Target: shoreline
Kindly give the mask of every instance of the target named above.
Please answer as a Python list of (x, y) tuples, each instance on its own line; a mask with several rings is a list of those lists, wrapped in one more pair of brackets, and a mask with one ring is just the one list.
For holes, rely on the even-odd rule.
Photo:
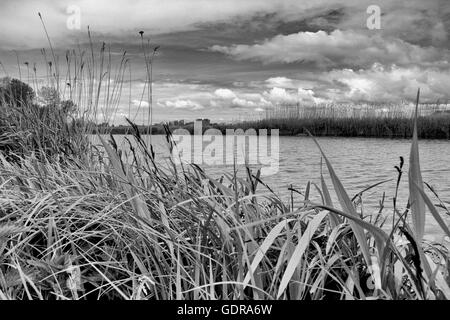
[[(255, 130), (257, 135), (260, 130), (266, 130), (269, 136), (271, 130), (278, 130), (278, 136), (309, 136), (309, 133), (316, 137), (343, 137), (348, 138), (352, 137), (365, 138), (400, 139), (410, 139), (412, 136), (412, 120), (406, 117), (392, 118), (350, 118), (316, 118), (294, 119), (273, 119), (254, 121), (249, 121), (227, 124), (198, 121), (186, 123), (182, 125), (172, 125), (172, 123), (165, 123), (153, 124), (151, 127), (151, 134), (165, 134), (168, 128), (172, 133), (176, 130), (184, 130), (184, 133), (196, 134), (210, 130), (218, 130), (224, 135), (227, 130)], [(418, 139), (450, 140), (450, 117), (446, 116), (423, 116), (418, 118)], [(93, 127), (93, 133), (104, 133), (116, 135), (132, 133), (136, 128), (141, 135), (149, 134), (149, 126), (139, 125), (135, 128), (125, 125), (114, 126), (105, 125)]]
[[(407, 140), (411, 139), (411, 136), (399, 135), (355, 135), (333, 134), (322, 134), (312, 133), (313, 136), (320, 138), (324, 137), (333, 138), (358, 138), (377, 139), (400, 140)], [(112, 129), (104, 130), (95, 130), (91, 133), (94, 134), (131, 135), (133, 131), (131, 127), (129, 130), (116, 130)], [(305, 133), (294, 134), (288, 133), (290, 132), (279, 131), (279, 136), (286, 137), (309, 137), (309, 135)], [(450, 137), (443, 137), (438, 136), (434, 137), (418, 137), (422, 140), (450, 140)], [(166, 133), (154, 130), (153, 131), (152, 135), (164, 135)], [(276, 128), (259, 128), (256, 130), (268, 130), (268, 136), (270, 136), (270, 130)], [(146, 130), (140, 130), (140, 134), (144, 136), (149, 135)], [(172, 131), (180, 128), (171, 128), (171, 132)], [(236, 130), (241, 128), (237, 127), (235, 128), (230, 128)], [(221, 131), (222, 134), (225, 135), (226, 131)], [(198, 134), (190, 133), (190, 135), (196, 135)], [(211, 129), (216, 129), (218, 128), (211, 127)], [(205, 133), (203, 131), (202, 135)]]

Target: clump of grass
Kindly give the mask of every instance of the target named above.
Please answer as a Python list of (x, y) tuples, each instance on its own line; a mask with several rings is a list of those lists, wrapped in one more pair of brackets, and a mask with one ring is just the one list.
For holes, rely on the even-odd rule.
[(42, 87), (40, 94), (46, 97), (43, 102), (39, 102), (33, 89), (26, 84), (15, 79), (3, 78), (0, 90), (0, 149), (10, 159), (16, 158), (22, 155), (30, 155), (33, 151), (40, 157), (52, 157), (56, 155), (83, 154), (86, 150), (88, 140), (83, 122), (74, 117), (76, 106), (71, 100), (61, 100), (58, 92), (50, 87)]

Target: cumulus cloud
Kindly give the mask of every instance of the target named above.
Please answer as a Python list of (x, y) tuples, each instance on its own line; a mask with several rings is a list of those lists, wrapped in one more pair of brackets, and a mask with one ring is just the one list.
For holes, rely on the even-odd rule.
[(276, 87), (289, 88), (294, 86), (294, 81), (295, 80), (284, 77), (273, 77), (266, 80), (265, 81), (268, 86)]
[(224, 89), (220, 88), (216, 90), (215, 90), (214, 94), (220, 98), (225, 99), (232, 99), (236, 98), (236, 95), (232, 90), (228, 89)]
[(312, 89), (308, 89), (298, 88), (295, 90), (286, 90), (285, 88), (273, 87), (273, 88), (263, 93), (264, 97), (275, 105), (280, 104), (286, 104), (291, 105), (299, 103), (304, 104), (317, 104), (327, 102), (327, 99), (316, 97), (315, 93)]
[(298, 101), (297, 97), (293, 94), (286, 91), (286, 89), (282, 88), (275, 87), (270, 90), (265, 92), (264, 91), (264, 96), (268, 98), (270, 100), (277, 103), (282, 103), (293, 104), (297, 102)]
[(138, 106), (145, 108), (149, 107), (149, 103), (147, 101), (135, 100), (137, 99), (133, 100), (132, 101), (132, 105), (135, 107), (140, 107)]
[(222, 88), (215, 90), (214, 94), (218, 98), (210, 100), (210, 106), (218, 108), (222, 107), (229, 108), (257, 108), (266, 107), (271, 105), (271, 103), (265, 99), (261, 93), (241, 92), (236, 92), (230, 89), (225, 89)]
[[(368, 68), (356, 70), (350, 69), (337, 69), (311, 74), (315, 77), (316, 81), (278, 77), (270, 78), (259, 83), (260, 93), (245, 94), (241, 92), (235, 93), (238, 98), (233, 99), (234, 106), (246, 108), (260, 108), (273, 107), (279, 105), (293, 105), (299, 103), (303, 105), (314, 105), (326, 103), (332, 103), (359, 104), (364, 103), (389, 104), (415, 100), (418, 88), (421, 89), (421, 101), (433, 103), (439, 101), (446, 104), (450, 99), (450, 72), (446, 69), (442, 70), (438, 68), (423, 68), (419, 66), (403, 67), (394, 65), (389, 67), (378, 64), (374, 64)], [(310, 88), (301, 87), (307, 81)], [(252, 83), (252, 89), (257, 88), (256, 83)], [(244, 96), (252, 98), (245, 100)], [(306, 78), (312, 75), (305, 74)]]
[[(418, 88), (421, 88), (421, 100), (424, 102), (435, 102), (438, 100), (445, 101), (450, 98), (450, 73), (446, 70), (441, 70), (434, 68), (421, 68), (417, 66), (407, 68), (395, 66), (389, 67), (385, 67), (379, 64), (374, 64), (370, 69), (354, 71), (350, 69), (335, 70), (321, 74), (321, 78), (330, 82), (330, 86), (324, 91), (324, 95), (328, 98), (334, 101), (344, 101), (357, 103), (363, 101), (382, 103), (398, 102), (403, 100), (414, 101)], [(334, 87), (332, 82), (344, 85), (339, 88)]]
[(442, 104), (450, 100), (450, 74), (449, 69), (429, 68), (423, 68), (418, 66), (402, 67), (394, 65), (389, 67), (378, 64), (374, 64), (367, 69), (337, 69), (315, 73), (316, 82), (310, 84), (310, 89), (304, 89), (300, 87), (292, 90), (291, 86), (303, 81), (284, 77), (276, 79), (270, 78), (260, 84), (261, 88), (269, 83), (282, 85), (286, 88), (276, 87), (263, 91), (263, 96), (273, 104), (292, 104), (298, 101), (302, 104), (315, 104), (335, 102), (356, 104), (365, 103), (389, 104), (415, 100), (418, 88), (421, 88), (421, 101), (434, 103), (439, 100)]
[(211, 51), (224, 53), (238, 60), (256, 60), (265, 63), (287, 63), (314, 62), (321, 66), (330, 67), (350, 66), (365, 67), (374, 63), (405, 65), (417, 64), (422, 65), (432, 65), (450, 60), (450, 50), (439, 50), (433, 47), (423, 47), (409, 43), (397, 38), (383, 37), (379, 34), (366, 34), (351, 30), (335, 30), (329, 33), (324, 31), (310, 32), (302, 32), (286, 35), (278, 35), (272, 38), (253, 45), (241, 44), (229, 46), (221, 46), (217, 45), (210, 47)]
[(247, 100), (240, 98), (234, 98), (232, 101), (231, 107), (238, 107), (242, 108), (255, 107), (257, 106), (257, 102), (251, 101), (252, 100)]
[(168, 107), (178, 109), (182, 109), (199, 110), (205, 108), (200, 103), (190, 100), (184, 100), (179, 99), (175, 100), (169, 100), (162, 102), (158, 102), (158, 105), (164, 107)]
[(270, 83), (285, 84), (293, 85), (302, 81), (287, 78), (285, 77), (281, 77), (278, 79), (269, 79), (262, 83), (257, 87), (253, 84), (252, 90), (259, 90), (259, 92), (249, 92), (244, 89), (240, 89), (239, 91), (234, 91), (230, 89), (216, 89), (215, 94), (218, 98), (210, 101), (210, 106), (217, 108), (233, 108), (252, 109), (256, 111), (264, 110), (264, 108), (271, 108), (280, 105), (290, 105), (299, 103), (314, 104), (322, 103), (328, 100), (324, 99), (325, 98), (316, 97), (314, 91), (310, 89), (304, 89), (299, 87), (291, 88), (285, 88), (274, 86), (269, 86), (269, 90), (264, 88)]

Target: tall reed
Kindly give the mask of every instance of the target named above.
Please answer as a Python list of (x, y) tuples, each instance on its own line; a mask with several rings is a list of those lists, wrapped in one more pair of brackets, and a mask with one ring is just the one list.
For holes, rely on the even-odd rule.
[[(306, 134), (306, 129), (316, 136), (374, 137), (393, 138), (410, 138), (413, 133), (411, 120), (414, 116), (414, 107), (409, 104), (376, 106), (372, 105), (362, 105), (358, 106), (352, 105), (329, 104), (313, 106), (294, 106), (290, 105), (282, 106), (269, 110), (261, 117), (242, 121), (235, 126), (246, 128), (280, 128), (280, 134), (289, 135)], [(425, 139), (450, 139), (450, 115), (446, 106), (437, 104), (429, 105), (422, 104), (419, 110), (418, 137)]]

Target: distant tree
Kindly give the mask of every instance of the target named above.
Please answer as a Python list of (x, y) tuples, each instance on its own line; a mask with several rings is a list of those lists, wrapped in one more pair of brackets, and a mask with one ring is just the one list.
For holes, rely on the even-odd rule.
[(62, 100), (57, 90), (50, 87), (42, 87), (36, 96), (32, 88), (26, 84), (16, 79), (2, 78), (0, 82), (0, 152), (13, 158), (19, 155), (35, 152), (48, 155), (78, 153), (87, 146), (82, 119), (77, 119), (76, 114), (77, 106), (70, 100)]
[(5, 104), (10, 106), (13, 105), (21, 105), (30, 103), (35, 97), (35, 93), (31, 87), (27, 84), (21, 81), (16, 79), (12, 79), (8, 77), (0, 79), (0, 104)]

